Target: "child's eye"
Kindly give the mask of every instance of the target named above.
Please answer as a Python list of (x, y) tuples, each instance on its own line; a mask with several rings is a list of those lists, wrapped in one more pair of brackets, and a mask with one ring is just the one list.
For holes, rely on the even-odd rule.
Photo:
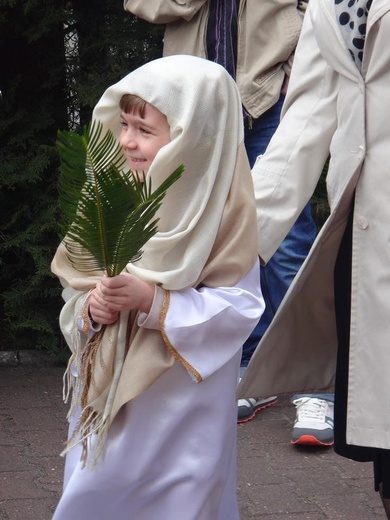
[(120, 123), (122, 127), (126, 128), (128, 125), (126, 121), (121, 120)]
[(140, 127), (140, 129), (141, 133), (146, 134), (151, 134), (151, 132), (147, 129), (143, 127)]

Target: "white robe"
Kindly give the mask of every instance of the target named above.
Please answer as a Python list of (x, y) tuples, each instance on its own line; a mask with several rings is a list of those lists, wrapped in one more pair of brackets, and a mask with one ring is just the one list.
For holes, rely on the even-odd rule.
[[(63, 495), (52, 520), (239, 520), (236, 481), (236, 431), (237, 409), (236, 396), (242, 345), (256, 324), (264, 308), (259, 282), (259, 268), (257, 264), (236, 287), (190, 289), (171, 292), (171, 302), (165, 322), (165, 330), (171, 342), (186, 361), (201, 374), (203, 381), (196, 384), (192, 375), (178, 362), (142, 394), (123, 406), (110, 427), (104, 453), (93, 471), (88, 468), (83, 469), (79, 460), (81, 450), (78, 446), (67, 455)], [(77, 417), (73, 417), (70, 429), (74, 427)]]

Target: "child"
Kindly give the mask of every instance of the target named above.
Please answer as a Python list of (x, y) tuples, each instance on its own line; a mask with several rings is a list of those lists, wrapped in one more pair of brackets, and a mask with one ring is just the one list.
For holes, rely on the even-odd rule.
[[(125, 272), (114, 278), (74, 271), (61, 244), (52, 263), (52, 270), (62, 280), (65, 304), (60, 317), (61, 329), (73, 353), (69, 368), (74, 389), (71, 410), (70, 445), (66, 461), (64, 491), (53, 520), (149, 520), (174, 519), (197, 520), (235, 520), (239, 518), (236, 493), (236, 393), (242, 345), (259, 319), (264, 306), (259, 284), (255, 208), (251, 175), (244, 147), (240, 98), (235, 83), (222, 67), (204, 59), (187, 56), (174, 56), (150, 62), (106, 90), (92, 116), (118, 137), (130, 167), (142, 178), (151, 179), (154, 190), (180, 164), (185, 164), (185, 171), (180, 179), (170, 187), (159, 211), (158, 233), (147, 243), (141, 260), (127, 266)], [(92, 381), (83, 380), (88, 350), (99, 327), (106, 328), (93, 365)], [(86, 399), (82, 415), (77, 399), (80, 394)]]

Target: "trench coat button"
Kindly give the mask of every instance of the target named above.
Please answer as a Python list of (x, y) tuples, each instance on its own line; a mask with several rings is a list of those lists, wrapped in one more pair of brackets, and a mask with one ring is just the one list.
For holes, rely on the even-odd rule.
[(362, 216), (358, 216), (356, 219), (356, 223), (359, 229), (364, 230), (368, 227), (368, 223), (367, 219)]
[(358, 154), (357, 154), (360, 159), (364, 157), (365, 153), (365, 149), (362, 145), (358, 147)]

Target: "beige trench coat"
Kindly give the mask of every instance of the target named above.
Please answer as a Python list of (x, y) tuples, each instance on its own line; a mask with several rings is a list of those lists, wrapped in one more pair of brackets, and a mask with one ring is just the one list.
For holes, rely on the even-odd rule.
[(253, 171), (258, 210), (260, 255), (265, 262), (269, 260), (314, 190), (329, 152), (332, 156), (326, 181), (331, 212), (301, 270), (288, 291), (271, 326), (256, 350), (238, 390), (239, 397), (333, 388), (337, 348), (334, 308), (333, 279), (334, 264), (351, 205), (353, 194), (356, 189), (353, 223), (352, 294), (350, 361), (347, 426), (347, 444), (390, 449), (390, 138), (390, 3), (386, 0), (373, 0), (368, 19), (364, 56), (361, 75), (352, 61), (336, 21), (334, 0), (317, 0), (309, 3), (297, 51), (281, 123), (264, 156), (258, 159)]

